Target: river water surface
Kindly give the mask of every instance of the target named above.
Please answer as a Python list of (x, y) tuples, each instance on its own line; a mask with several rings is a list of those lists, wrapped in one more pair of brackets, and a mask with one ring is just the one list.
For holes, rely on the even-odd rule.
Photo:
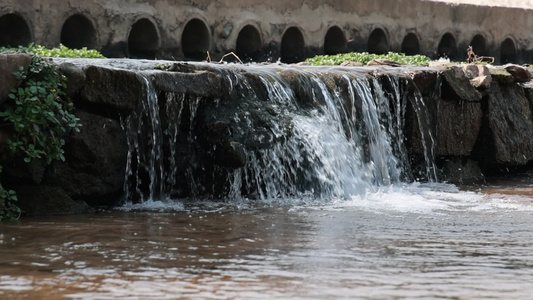
[(151, 202), (138, 206), (126, 206), (119, 210), (79, 216), (32, 218), (0, 225), (0, 298), (5, 299), (339, 299), (436, 299), (533, 299), (533, 201), (530, 195), (532, 187), (522, 186), (509, 191), (498, 186), (471, 192), (459, 191), (455, 186), (440, 184), (402, 184), (360, 197), (324, 200), (286, 199), (274, 202), (235, 201), (231, 203), (195, 202)]

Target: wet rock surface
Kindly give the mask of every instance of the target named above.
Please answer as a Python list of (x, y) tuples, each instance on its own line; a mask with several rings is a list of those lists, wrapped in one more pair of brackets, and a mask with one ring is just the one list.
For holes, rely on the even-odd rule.
[[(79, 109), (75, 112), (83, 125), (80, 133), (71, 132), (67, 138), (66, 161), (22, 172), (20, 167), (18, 174), (5, 172), (3, 182), (8, 182), (17, 191), (32, 185), (31, 192), (48, 194), (50, 190), (36, 188), (42, 185), (75, 201), (85, 201), (93, 206), (114, 204), (119, 198), (135, 190), (143, 195), (153, 188), (150, 182), (156, 181), (174, 197), (221, 197), (230, 191), (228, 184), (231, 180), (245, 180), (249, 195), (255, 193), (252, 187), (258, 179), (232, 177), (269, 149), (286, 145), (293, 130), (294, 115), (286, 112), (296, 110), (308, 116), (328, 103), (319, 90), (324, 88), (341, 99), (352, 97), (352, 102), (338, 103), (346, 114), (341, 118), (357, 120), (366, 117), (361, 113), (365, 102), (351, 90), (346, 80), (367, 80), (371, 95), (388, 99), (392, 115), (399, 113), (402, 117), (401, 126), (407, 144), (394, 146), (396, 152), (406, 151), (403, 155), (410, 157), (408, 169), (423, 169), (424, 156), (432, 155), (444, 180), (458, 183), (483, 180), (482, 172), (493, 173), (505, 167), (525, 166), (533, 160), (533, 94), (528, 70), (518, 67), (447, 66), (438, 68), (374, 66), (370, 67), (253, 66), (221, 65), (202, 63), (169, 63), (169, 71), (153, 69), (162, 62), (134, 61), (69, 60), (57, 59), (62, 71), (72, 82), (69, 93)], [(362, 132), (362, 142), (373, 141), (372, 132), (364, 125), (355, 125), (354, 130)], [(311, 157), (299, 161), (280, 161), (274, 163), (309, 164)], [(295, 99), (295, 103), (270, 101), (270, 97)], [(151, 174), (150, 159), (161, 165), (155, 168), (157, 179)], [(135, 187), (125, 187), (125, 179), (136, 177)], [(280, 82), (279, 87), (266, 89), (266, 82)], [(132, 140), (131, 128), (145, 136)], [(156, 113), (160, 118), (160, 124), (153, 123), (150, 119)], [(137, 155), (140, 160), (128, 160), (129, 155)], [(146, 103), (147, 97), (152, 97), (154, 102)], [(370, 155), (367, 148), (361, 155)], [(154, 94), (149, 96), (148, 89), (152, 89)], [(298, 177), (305, 174), (287, 174)]]
[(493, 82), (490, 91), (486, 97), (486, 102), (483, 107), (484, 112), (482, 132), (476, 148), (476, 155), (483, 169), (493, 169), (511, 166), (522, 166), (533, 160), (533, 123), (530, 105), (523, 88), (519, 85), (511, 84), (506, 80)]
[(74, 200), (65, 193), (61, 188), (42, 185), (40, 186), (26, 186), (17, 190), (18, 201), (17, 203), (23, 211), (25, 215), (33, 216), (54, 215), (62, 215), (83, 214), (92, 211), (92, 208), (87, 205), (84, 201)]
[(122, 129), (118, 121), (89, 113), (81, 111), (76, 113), (83, 125), (79, 132), (72, 132), (66, 146), (66, 162), (56, 162), (49, 168), (44, 180), (46, 184), (60, 187), (70, 196), (76, 199), (82, 199), (93, 205), (106, 203), (121, 194), (124, 184), (124, 171), (128, 150), (125, 133)]

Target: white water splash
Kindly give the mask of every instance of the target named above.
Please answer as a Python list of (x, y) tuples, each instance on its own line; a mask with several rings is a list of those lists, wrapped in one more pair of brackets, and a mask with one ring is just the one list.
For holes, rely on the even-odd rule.
[[(340, 74), (337, 84), (326, 83), (317, 73), (303, 72), (295, 79), (287, 79), (273, 69), (255, 70), (253, 74), (234, 72), (226, 76), (235, 95), (266, 101), (272, 114), (282, 118), (265, 120), (268, 130), (267, 135), (254, 137), (259, 143), (266, 142), (268, 147), (246, 150), (247, 164), (240, 169), (228, 171), (216, 166), (208, 170), (214, 174), (202, 174), (203, 179), (196, 177), (206, 169), (192, 156), (190, 166), (182, 170), (177, 162), (177, 143), (195, 144), (198, 138), (195, 126), (201, 100), (190, 96), (166, 93), (165, 99), (158, 99), (158, 92), (148, 79), (144, 78), (147, 96), (142, 105), (142, 111), (127, 120), (130, 133), (128, 137), (129, 146), (126, 189), (136, 191), (141, 201), (155, 201), (179, 194), (177, 184), (184, 184), (192, 197), (200, 197), (214, 190), (214, 183), (221, 180), (214, 176), (225, 176), (226, 188), (224, 198), (238, 200), (247, 197), (264, 200), (285, 198), (289, 199), (313, 196), (326, 199), (335, 198), (349, 199), (378, 191), (383, 187), (401, 183), (410, 172), (404, 142), (403, 128), (405, 124), (406, 99), (402, 96), (400, 78), (367, 78), (351, 74)], [(413, 99), (422, 136), (428, 179), (436, 180), (433, 156), (434, 137), (428, 127), (429, 117), (419, 92)], [(241, 127), (234, 128), (241, 135), (258, 124), (252, 120), (249, 112), (237, 110), (232, 121)], [(299, 80), (296, 84), (305, 92), (297, 96), (289, 80)], [(390, 80), (388, 91), (384, 90), (381, 80)], [(180, 133), (180, 127), (185, 122), (188, 129)], [(253, 90), (258, 84), (262, 84), (261, 91)], [(266, 100), (258, 94), (267, 92)], [(188, 148), (194, 154), (193, 145)], [(178, 182), (179, 173), (183, 182)], [(222, 103), (225, 99), (216, 99)]]

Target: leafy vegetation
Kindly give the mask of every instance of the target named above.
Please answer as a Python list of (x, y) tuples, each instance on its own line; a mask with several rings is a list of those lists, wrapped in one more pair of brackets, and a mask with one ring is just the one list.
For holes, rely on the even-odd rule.
[(352, 52), (348, 53), (333, 55), (322, 55), (307, 59), (306, 61), (313, 65), (339, 65), (345, 62), (358, 62), (365, 65), (370, 61), (374, 59), (387, 59), (401, 64), (410, 65), (428, 65), (431, 60), (429, 57), (422, 55), (413, 55), (409, 56), (402, 53), (398, 53), (390, 52), (384, 55), (372, 54), (365, 52), (357, 53), (359, 52)]
[(171, 64), (159, 64), (155, 66), (154, 69), (159, 70), (165, 71), (169, 71), (172, 66)]
[(16, 48), (12, 48), (0, 47), (0, 52), (15, 52), (32, 53), (39, 56), (44, 57), (56, 57), (79, 58), (105, 58), (99, 51), (95, 50), (90, 50), (85, 47), (81, 49), (71, 49), (61, 44), (56, 48), (49, 49), (43, 46), (31, 44), (27, 47), (20, 46)]
[(0, 112), (0, 118), (13, 125), (13, 138), (8, 141), (9, 148), (15, 152), (20, 151), (25, 154), (24, 161), (29, 162), (36, 158), (43, 158), (49, 163), (54, 159), (65, 160), (62, 147), (64, 143), (63, 136), (69, 127), (79, 131), (79, 119), (72, 114), (73, 104), (65, 96), (63, 90), (65, 78), (59, 72), (55, 64), (35, 55), (28, 70), (21, 67), (19, 71), (14, 73), (16, 77), (22, 81), (21, 86), (17, 89), (12, 90), (8, 97), (13, 101), (6, 105), (4, 110)]
[[(72, 114), (73, 104), (63, 93), (65, 77), (59, 73), (55, 64), (38, 56), (34, 56), (30, 65), (27, 69), (20, 67), (19, 71), (13, 74), (22, 82), (19, 88), (11, 90), (8, 100), (0, 111), (0, 117), (4, 126), (8, 126), (11, 130), (8, 146), (13, 152), (22, 154), (25, 162), (29, 163), (36, 159), (44, 159), (48, 164), (55, 160), (65, 160), (63, 147), (65, 143), (64, 137), (68, 130), (74, 130), (78, 131), (81, 126), (79, 119)], [(17, 199), (13, 191), (6, 190), (0, 185), (0, 220), (16, 218), (20, 211), (14, 203)]]
[[(0, 222), (6, 220), (11, 220), (15, 219), (19, 217), (21, 213), (20, 209), (15, 203), (18, 199), (15, 191), (11, 190), (6, 190), (2, 185), (0, 181)], [(2, 166), (0, 166), (0, 175), (2, 172)]]

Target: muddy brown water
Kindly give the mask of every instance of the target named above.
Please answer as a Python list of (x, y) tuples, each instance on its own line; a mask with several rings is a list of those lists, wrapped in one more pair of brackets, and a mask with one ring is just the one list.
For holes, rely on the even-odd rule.
[(0, 299), (437, 299), (533, 299), (533, 202), (529, 191), (516, 195), (524, 186), (507, 193), (508, 188), (493, 186), (490, 190), (462, 191), (447, 185), (426, 186), (413, 183), (350, 199), (332, 199), (324, 201), (286, 199), (282, 201), (257, 203), (244, 201), (222, 204), (203, 202), (146, 203), (142, 206), (130, 206), (118, 211), (102, 211), (91, 215), (23, 219), (17, 222), (0, 224)]

